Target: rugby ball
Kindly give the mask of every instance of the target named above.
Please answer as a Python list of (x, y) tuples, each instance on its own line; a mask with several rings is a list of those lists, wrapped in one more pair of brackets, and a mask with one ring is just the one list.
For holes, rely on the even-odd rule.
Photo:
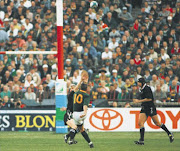
[(91, 3), (90, 1), (90, 7), (93, 8), (97, 8), (98, 7), (98, 3), (96, 1), (92, 1)]

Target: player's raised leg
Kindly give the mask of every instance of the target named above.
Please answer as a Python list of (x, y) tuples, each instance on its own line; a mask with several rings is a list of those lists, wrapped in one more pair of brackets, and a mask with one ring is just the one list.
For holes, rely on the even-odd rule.
[(138, 124), (140, 128), (140, 137), (139, 141), (135, 141), (135, 144), (140, 145), (144, 145), (144, 136), (145, 130), (144, 125), (145, 121), (146, 123), (147, 117), (145, 113), (140, 113), (139, 118)]
[(168, 129), (165, 125), (166, 124), (160, 123), (160, 122), (157, 115), (153, 115), (155, 116), (152, 116), (152, 119), (156, 126), (158, 126), (164, 130), (167, 134), (169, 137), (171, 144), (174, 140), (174, 136), (173, 135)]

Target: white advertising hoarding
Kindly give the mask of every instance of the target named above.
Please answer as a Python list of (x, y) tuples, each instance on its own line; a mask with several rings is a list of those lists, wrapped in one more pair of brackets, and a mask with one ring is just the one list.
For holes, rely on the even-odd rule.
[[(84, 121), (85, 128), (87, 128), (91, 131), (139, 131), (138, 123), (138, 119), (140, 111), (140, 108), (90, 108), (89, 107), (87, 116), (85, 122)], [(158, 116), (162, 123), (163, 123), (167, 126), (170, 131), (180, 131), (180, 108), (157, 108), (157, 112)], [(162, 129), (154, 125), (154, 124), (150, 117), (146, 121), (145, 126), (145, 130), (148, 131), (163, 131)]]

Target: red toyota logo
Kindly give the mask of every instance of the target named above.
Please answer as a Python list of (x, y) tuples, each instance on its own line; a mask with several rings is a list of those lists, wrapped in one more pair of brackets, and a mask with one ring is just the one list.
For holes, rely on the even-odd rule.
[[(114, 130), (121, 126), (122, 122), (123, 124), (123, 119), (122, 115), (118, 112), (114, 110), (110, 109), (101, 109), (99, 110), (98, 110), (92, 113), (89, 119), (90, 124), (97, 129), (106, 131), (110, 130)], [(100, 123), (96, 121), (99, 121), (100, 119)], [(114, 120), (114, 122), (111, 121)]]

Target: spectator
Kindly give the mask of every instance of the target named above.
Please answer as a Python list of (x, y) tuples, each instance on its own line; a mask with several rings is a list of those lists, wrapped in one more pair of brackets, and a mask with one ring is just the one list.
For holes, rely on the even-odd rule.
[(168, 75), (170, 79), (171, 82), (174, 80), (175, 76), (171, 67), (168, 71)]
[(33, 39), (32, 35), (28, 35), (27, 38), (26, 47), (27, 45), (28, 50), (33, 49), (33, 43), (35, 43), (35, 41), (33, 41), (32, 37)]
[(161, 90), (162, 92), (167, 93), (168, 91), (168, 86), (164, 81), (164, 79), (160, 79), (160, 84)]
[(42, 70), (40, 70), (41, 75), (41, 79), (42, 79), (46, 78), (47, 74), (50, 74), (49, 68), (47, 64), (45, 64), (42, 66)]
[(0, 94), (1, 98), (4, 98), (4, 96), (8, 96), (9, 99), (11, 96), (11, 91), (8, 90), (8, 86), (6, 85), (4, 85), (3, 88), (3, 90)]
[(126, 84), (124, 83), (126, 82), (122, 81), (122, 77), (119, 75), (117, 76), (118, 80), (118, 87), (120, 87), (120, 88)]
[(155, 102), (158, 103), (165, 102), (166, 100), (166, 96), (167, 98), (165, 91), (164, 93), (161, 89), (161, 87), (159, 83), (156, 87), (156, 89), (154, 93), (153, 94)]
[(47, 85), (50, 89), (51, 91), (54, 86), (55, 88), (55, 81), (51, 79), (51, 75), (49, 74), (46, 75), (46, 80), (45, 81), (49, 84)]
[(153, 59), (158, 58), (157, 52), (155, 52), (153, 47), (150, 47), (150, 58)]
[(98, 51), (92, 46), (91, 47), (91, 43), (89, 42), (87, 42), (87, 47), (89, 51), (90, 56), (91, 55), (94, 62), (95, 67), (99, 66), (98, 65), (98, 58), (99, 58), (101, 53), (100, 52), (96, 52)]
[(176, 54), (180, 53), (180, 50), (178, 42), (174, 42), (174, 46), (171, 51), (171, 56), (172, 54)]
[(93, 12), (92, 8), (90, 8), (88, 9), (89, 17), (89, 18), (94, 20), (96, 18), (96, 14)]
[(65, 68), (65, 76), (67, 76), (67, 78), (72, 77), (73, 73), (72, 67), (69, 65), (68, 64)]
[(72, 79), (72, 83), (74, 84), (78, 84), (78, 82), (79, 82), (81, 78), (78, 73), (78, 71), (74, 71), (74, 73)]
[(179, 79), (180, 75), (180, 69), (177, 64), (178, 63), (174, 62), (172, 67), (174, 75), (175, 74)]
[(168, 54), (166, 53), (164, 48), (161, 48), (161, 56), (164, 61), (166, 61), (166, 59), (170, 58)]
[(163, 15), (161, 16), (166, 17), (168, 16), (170, 12), (168, 11), (167, 10), (165, 5), (164, 7), (163, 5), (162, 10), (159, 15)]
[(111, 61), (112, 57), (112, 52), (108, 50), (110, 49), (107, 47), (105, 47), (104, 52), (102, 54), (102, 59), (104, 62), (108, 59), (110, 59)]
[(42, 100), (45, 99), (46, 99), (46, 94), (44, 93), (46, 93), (43, 89), (43, 85), (39, 85), (39, 88), (37, 92), (36, 93), (36, 99), (37, 103), (44, 101)]
[(145, 70), (145, 75), (144, 76), (145, 80), (151, 81), (152, 79), (152, 75), (151, 77), (150, 72), (147, 68), (147, 70)]
[(112, 71), (111, 82), (113, 83), (118, 81), (117, 74), (117, 70), (115, 69), (113, 70)]
[(11, 104), (10, 100), (8, 96), (4, 96), (0, 101), (0, 109), (1, 107), (4, 108), (11, 108)]
[(9, 71), (6, 71), (4, 76), (2, 78), (2, 84), (5, 84), (9, 82), (9, 81), (13, 81), (13, 77), (11, 76)]
[(38, 73), (34, 71), (36, 70), (33, 68), (31, 68), (29, 74), (28, 72), (25, 78), (25, 81), (27, 76), (27, 75), (31, 75), (32, 79), (35, 83), (37, 86), (41, 83), (41, 79)]
[(120, 40), (120, 36), (121, 36), (119, 32), (118, 31), (115, 26), (111, 28), (113, 29), (112, 30), (109, 34), (109, 41), (112, 41), (112, 37), (115, 37), (117, 42)]
[(129, 96), (130, 98), (129, 99), (133, 100), (131, 99), (135, 99), (139, 98), (139, 92), (137, 86), (137, 84), (135, 82), (132, 86), (132, 90), (129, 92)]
[(173, 80), (171, 86), (170, 84), (168, 92), (170, 92), (173, 86), (174, 88), (175, 86), (175, 92), (179, 94), (180, 90), (179, 91), (180, 85), (177, 84), (177, 80)]
[(108, 45), (109, 50), (113, 52), (116, 48), (117, 46), (118, 48), (118, 43), (116, 39), (117, 38), (113, 36), (112, 39), (111, 43), (110, 41)]
[(129, 73), (127, 69), (124, 69), (123, 71), (122, 80), (125, 81), (127, 81), (125, 80), (129, 78)]
[(94, 35), (93, 41), (92, 42), (92, 46), (99, 52), (103, 52), (104, 48), (103, 41), (97, 36), (99, 35)]
[(109, 27), (109, 29), (115, 28), (113, 27), (116, 27), (117, 23), (115, 19), (112, 17), (112, 13), (110, 11), (109, 13), (108, 11), (107, 16), (104, 20), (104, 23), (108, 25), (107, 26)]
[(109, 88), (107, 87), (106, 86), (106, 82), (105, 81), (101, 81), (101, 90), (100, 90), (102, 95), (104, 96), (101, 98), (107, 99), (107, 95), (105, 95), (109, 92)]
[(43, 89), (45, 93), (44, 99), (50, 99), (51, 98), (51, 94), (50, 89), (47, 82), (45, 81), (43, 81), (42, 86), (43, 84)]
[(13, 79), (13, 85), (19, 85), (20, 87), (21, 83), (20, 80), (18, 76), (14, 76)]
[(130, 75), (129, 81), (131, 86), (132, 89), (132, 87), (135, 83), (135, 81), (134, 77), (135, 79), (134, 75)]
[(25, 22), (26, 23), (22, 25), (24, 25), (26, 30), (29, 31), (32, 29), (33, 29), (33, 24), (30, 23), (30, 19), (28, 18), (26, 18)]
[(33, 85), (37, 86), (33, 80), (32, 81), (32, 76), (31, 75), (27, 75), (26, 78), (24, 86), (26, 88), (30, 87), (31, 84), (35, 84)]
[(109, 88), (112, 83), (111, 82), (111, 77), (108, 73), (106, 76), (106, 81), (105, 79), (106, 85), (108, 88)]
[(116, 92), (117, 90), (119, 94), (121, 91), (120, 87), (118, 87), (118, 83), (116, 82), (115, 81), (114, 85)]
[(30, 12), (30, 9), (26, 9), (26, 16), (30, 21), (31, 23), (33, 20), (33, 13)]
[(36, 94), (33, 92), (32, 91), (30, 87), (29, 88), (28, 86), (27, 91), (25, 94), (25, 99), (30, 100), (36, 100)]
[(153, 63), (149, 63), (149, 66), (148, 67), (151, 75), (158, 73), (157, 72), (155, 68), (154, 67)]
[(0, 40), (1, 42), (5, 42), (9, 40), (8, 35), (8, 34), (4, 29), (3, 27), (0, 27), (0, 33), (1, 35)]
[(33, 64), (34, 56), (31, 54), (28, 55), (30, 56), (25, 59), (25, 64), (29, 64), (27, 65), (30, 66)]
[(136, 65), (140, 65), (141, 61), (140, 54), (136, 53), (138, 54), (135, 55), (134, 62)]
[(178, 102), (179, 101), (179, 97), (178, 92), (177, 94), (174, 86), (173, 86), (170, 91), (167, 95), (167, 102)]
[(99, 99), (98, 98), (98, 87), (97, 87), (93, 89), (92, 88), (91, 94), (92, 95), (90, 95), (93, 100)]
[(111, 84), (110, 89), (111, 90), (107, 93), (108, 101), (113, 101), (113, 107), (117, 107), (117, 101), (118, 95), (118, 91), (116, 91), (114, 86), (115, 85)]
[[(129, 53), (126, 54), (126, 58), (125, 62), (126, 64), (130, 64), (131, 56), (131, 54)], [(134, 61), (134, 60), (133, 59), (133, 61)]]
[(101, 68), (100, 72), (99, 70), (100, 76), (100, 81), (105, 81), (106, 79), (106, 75), (105, 75), (107, 71), (106, 72), (106, 68)]
[(168, 68), (167, 68), (164, 60), (162, 60), (161, 63), (161, 65), (159, 69), (159, 77), (164, 79), (165, 77), (168, 73)]
[(11, 101), (12, 105), (16, 108), (20, 108), (21, 106), (21, 99), (25, 98), (24, 97), (23, 93), (21, 92), (19, 87), (20, 86), (16, 85), (14, 86), (14, 90), (11, 94)]
[(153, 74), (155, 75), (152, 75), (152, 80), (150, 82), (150, 86), (152, 86), (155, 90), (156, 88), (156, 86), (159, 85), (159, 80), (157, 79), (157, 75)]
[[(127, 91), (133, 90), (131, 88), (131, 84), (132, 78), (131, 81), (128, 79), (125, 80), (125, 85), (124, 86), (126, 87)], [(129, 77), (133, 78), (132, 75)]]
[(87, 68), (88, 73), (89, 75), (89, 79), (91, 79), (93, 72), (94, 66), (93, 68), (93, 63), (91, 59), (89, 59), (88, 54), (89, 53), (84, 53), (83, 56), (83, 63)]
[(127, 87), (122, 86), (124, 87), (121, 87), (121, 93), (118, 94), (118, 99), (120, 102), (124, 102), (129, 101), (129, 98), (130, 100), (129, 94), (126, 88)]
[(133, 19), (132, 15), (128, 12), (127, 13), (127, 8), (125, 7), (123, 7), (123, 13), (119, 14), (119, 16), (117, 17), (119, 17), (121, 22), (123, 22), (127, 27), (127, 25), (132, 23)]
[[(121, 44), (122, 43), (124, 48), (128, 48), (130, 46), (130, 42), (127, 41), (127, 37), (124, 35), (123, 35), (121, 40)], [(125, 52), (124, 51), (124, 53), (125, 53)]]

